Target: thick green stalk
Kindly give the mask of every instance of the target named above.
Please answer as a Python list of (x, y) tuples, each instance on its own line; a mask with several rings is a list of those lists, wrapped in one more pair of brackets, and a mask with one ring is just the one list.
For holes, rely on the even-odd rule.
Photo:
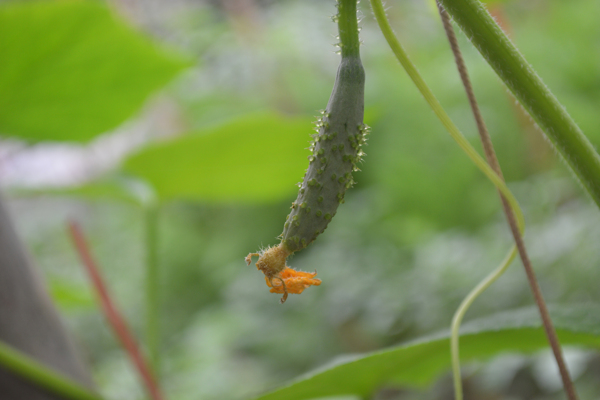
[(527, 110), (571, 168), (596, 203), (600, 208), (600, 157), (585, 135), (527, 62), (478, 0), (439, 0), (444, 7), (523, 106)]
[(144, 228), (145, 232), (146, 272), (146, 340), (149, 353), (149, 358), (152, 371), (158, 380), (160, 373), (160, 354), (159, 350), (160, 344), (159, 312), (160, 308), (159, 293), (158, 247), (158, 221), (159, 211), (158, 206), (154, 204), (146, 205), (145, 214), (145, 224)]
[(102, 400), (102, 397), (92, 392), (68, 378), (56, 372), (8, 345), (0, 341), (0, 365), (12, 372), (42, 387), (67, 399), (80, 400)]

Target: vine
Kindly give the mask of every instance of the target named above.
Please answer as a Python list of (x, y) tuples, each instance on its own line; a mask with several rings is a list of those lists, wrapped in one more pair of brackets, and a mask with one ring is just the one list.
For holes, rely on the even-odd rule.
[(460, 375), (460, 362), (458, 341), (460, 324), (465, 313), (474, 300), (488, 287), (501, 276), (508, 267), (518, 251), (523, 262), (529, 283), (541, 316), (548, 340), (552, 349), (560, 371), (564, 387), (570, 400), (575, 400), (577, 397), (564, 362), (558, 340), (525, 248), (522, 236), (524, 228), (523, 216), (518, 204), (504, 183), (498, 163), (494, 153), (492, 144), (478, 109), (454, 35), (448, 19), (440, 5), (440, 11), (446, 32), (449, 38), (461, 76), (471, 104), (490, 166), (486, 164), (451, 121), (412, 63), (391, 29), (380, 0), (371, 0), (373, 11), (380, 28), (392, 50), (425, 99), (454, 139), (484, 174), (492, 181), (499, 191), (507, 218), (516, 244), (513, 247), (500, 266), (484, 279), (462, 302), (452, 320), (451, 335), (451, 343), (452, 363), (456, 400), (462, 400), (462, 387)]

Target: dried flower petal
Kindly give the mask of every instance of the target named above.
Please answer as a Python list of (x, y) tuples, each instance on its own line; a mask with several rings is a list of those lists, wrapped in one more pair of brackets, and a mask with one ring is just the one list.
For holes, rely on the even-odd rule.
[(297, 271), (285, 265), (286, 259), (291, 253), (281, 243), (279, 246), (267, 248), (259, 253), (250, 253), (245, 259), (249, 266), (252, 256), (258, 256), (259, 260), (256, 264), (257, 268), (264, 273), (267, 285), (271, 288), (270, 292), (282, 294), (281, 303), (285, 302), (289, 293), (300, 294), (307, 288), (311, 286), (317, 286), (321, 284), (321, 279), (315, 279), (316, 273)]
[[(279, 275), (280, 276), (270, 281), (265, 277), (266, 282), (269, 287), (271, 287), (270, 292), (275, 293), (284, 294), (286, 288), (288, 293), (300, 294), (307, 288), (311, 286), (318, 286), (322, 283), (320, 279), (313, 279), (317, 274), (316, 272), (312, 273), (309, 272), (297, 271), (287, 266)], [(285, 284), (285, 288), (281, 282), (282, 280)]]

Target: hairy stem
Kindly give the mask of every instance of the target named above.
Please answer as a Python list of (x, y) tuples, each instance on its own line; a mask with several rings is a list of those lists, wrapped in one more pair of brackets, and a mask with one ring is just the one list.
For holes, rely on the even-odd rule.
[[(511, 253), (511, 257), (474, 289), (461, 304), (454, 317), (452, 323), (451, 349), (455, 391), (455, 400), (462, 400), (462, 384), (460, 376), (458, 337), (460, 323), (470, 304), (492, 283), (504, 272), (514, 257), (517, 249), (523, 263), (533, 295), (540, 312), (547, 337), (557, 362), (565, 390), (571, 400), (576, 400), (575, 390), (564, 361), (558, 339), (550, 318), (523, 241), (522, 235), (516, 223), (514, 214), (505, 197), (499, 192), (503, 208), (516, 244)], [(457, 67), (471, 107), (486, 156), (487, 161), (497, 174), (502, 177), (501, 168), (497, 159), (490, 136), (478, 106), (463, 58), (453, 29), (448, 15), (441, 5), (438, 0), (437, 4), (441, 19), (453, 53)]]
[(360, 45), (358, 29), (357, 10), (357, 0), (338, 0), (337, 4), (339, 12), (337, 16), (340, 42), (342, 58), (349, 56), (358, 56)]
[(439, 0), (443, 6), (523, 106), (530, 114), (565, 160), (596, 203), (600, 208), (600, 157), (587, 138), (555, 97), (485, 9), (479, 0)]

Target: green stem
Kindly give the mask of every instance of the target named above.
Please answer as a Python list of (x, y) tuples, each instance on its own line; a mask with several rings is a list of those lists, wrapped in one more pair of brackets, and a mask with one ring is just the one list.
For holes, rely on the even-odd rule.
[(500, 265), (474, 288), (461, 303), (453, 317), (451, 325), (451, 349), (452, 367), (455, 395), (455, 400), (463, 400), (462, 387), (462, 382), (460, 370), (459, 335), (459, 331), (462, 320), (466, 312), (473, 302), (478, 297), (494, 282), (503, 274), (513, 261), (517, 253), (517, 247), (513, 246), (511, 250), (507, 255)]
[(146, 263), (146, 337), (149, 354), (150, 366), (158, 381), (160, 373), (160, 357), (159, 353), (160, 341), (159, 312), (160, 308), (159, 293), (158, 247), (158, 225), (159, 207), (154, 204), (146, 205), (145, 212), (145, 241)]
[(0, 365), (20, 376), (27, 379), (43, 388), (53, 392), (66, 399), (81, 400), (102, 400), (102, 397), (97, 394), (91, 392), (86, 388), (59, 373), (56, 372), (8, 345), (0, 341)]
[(600, 157), (585, 135), (515, 47), (478, 0), (439, 0), (448, 12), (487, 61), (541, 128), (570, 167), (596, 203), (600, 208)]
[[(430, 106), (452, 137), (475, 164), (492, 182), (505, 198), (515, 214), (519, 231), (524, 232), (524, 218), (521, 210), (515, 198), (505, 184), (503, 180), (485, 161), (470, 144), (454, 124), (426, 84), (409, 58), (394, 34), (387, 19), (381, 0), (371, 0), (372, 8), (380, 29), (398, 60)], [(475, 299), (503, 274), (517, 254), (517, 247), (513, 246), (501, 265), (476, 286), (463, 301), (453, 317), (451, 328), (451, 347), (452, 365), (455, 393), (455, 400), (462, 400), (462, 387), (460, 371), (459, 339), (459, 330), (461, 322), (466, 312)]]
[(381, 0), (370, 0), (375, 17), (383, 34), (396, 57), (438, 118), (456, 142), (467, 155), (498, 189), (506, 198), (515, 213), (520, 230), (523, 231), (524, 227), (524, 217), (516, 199), (504, 182), (493, 170), (472, 146), (452, 121), (423, 79), (410, 59), (394, 34), (392, 29), (387, 19)]
[[(533, 296), (537, 304), (547, 337), (549, 343), (555, 357), (567, 397), (571, 400), (577, 400), (577, 394), (562, 354), (561, 347), (546, 306), (521, 235), (515, 221), (514, 214), (505, 199), (501, 196), (503, 208), (505, 213), (527, 276)], [(456, 62), (457, 68), (470, 103), (487, 159), (491, 167), (502, 177), (502, 172), (495, 153), (491, 139), (477, 103), (463, 58), (448, 14), (438, 0), (438, 10)], [(461, 305), (454, 316), (452, 327), (452, 340), (451, 347), (453, 363), (454, 381), (456, 400), (462, 400), (462, 384), (460, 376), (458, 345), (458, 331), (462, 317), (474, 299), (493, 281), (502, 274), (504, 267), (500, 269), (484, 280), (467, 298)]]
[(357, 12), (357, 0), (338, 0), (338, 17), (337, 15), (340, 42), (339, 44), (341, 51), (342, 58), (349, 56), (359, 56), (359, 51), (360, 45), (358, 29)]

